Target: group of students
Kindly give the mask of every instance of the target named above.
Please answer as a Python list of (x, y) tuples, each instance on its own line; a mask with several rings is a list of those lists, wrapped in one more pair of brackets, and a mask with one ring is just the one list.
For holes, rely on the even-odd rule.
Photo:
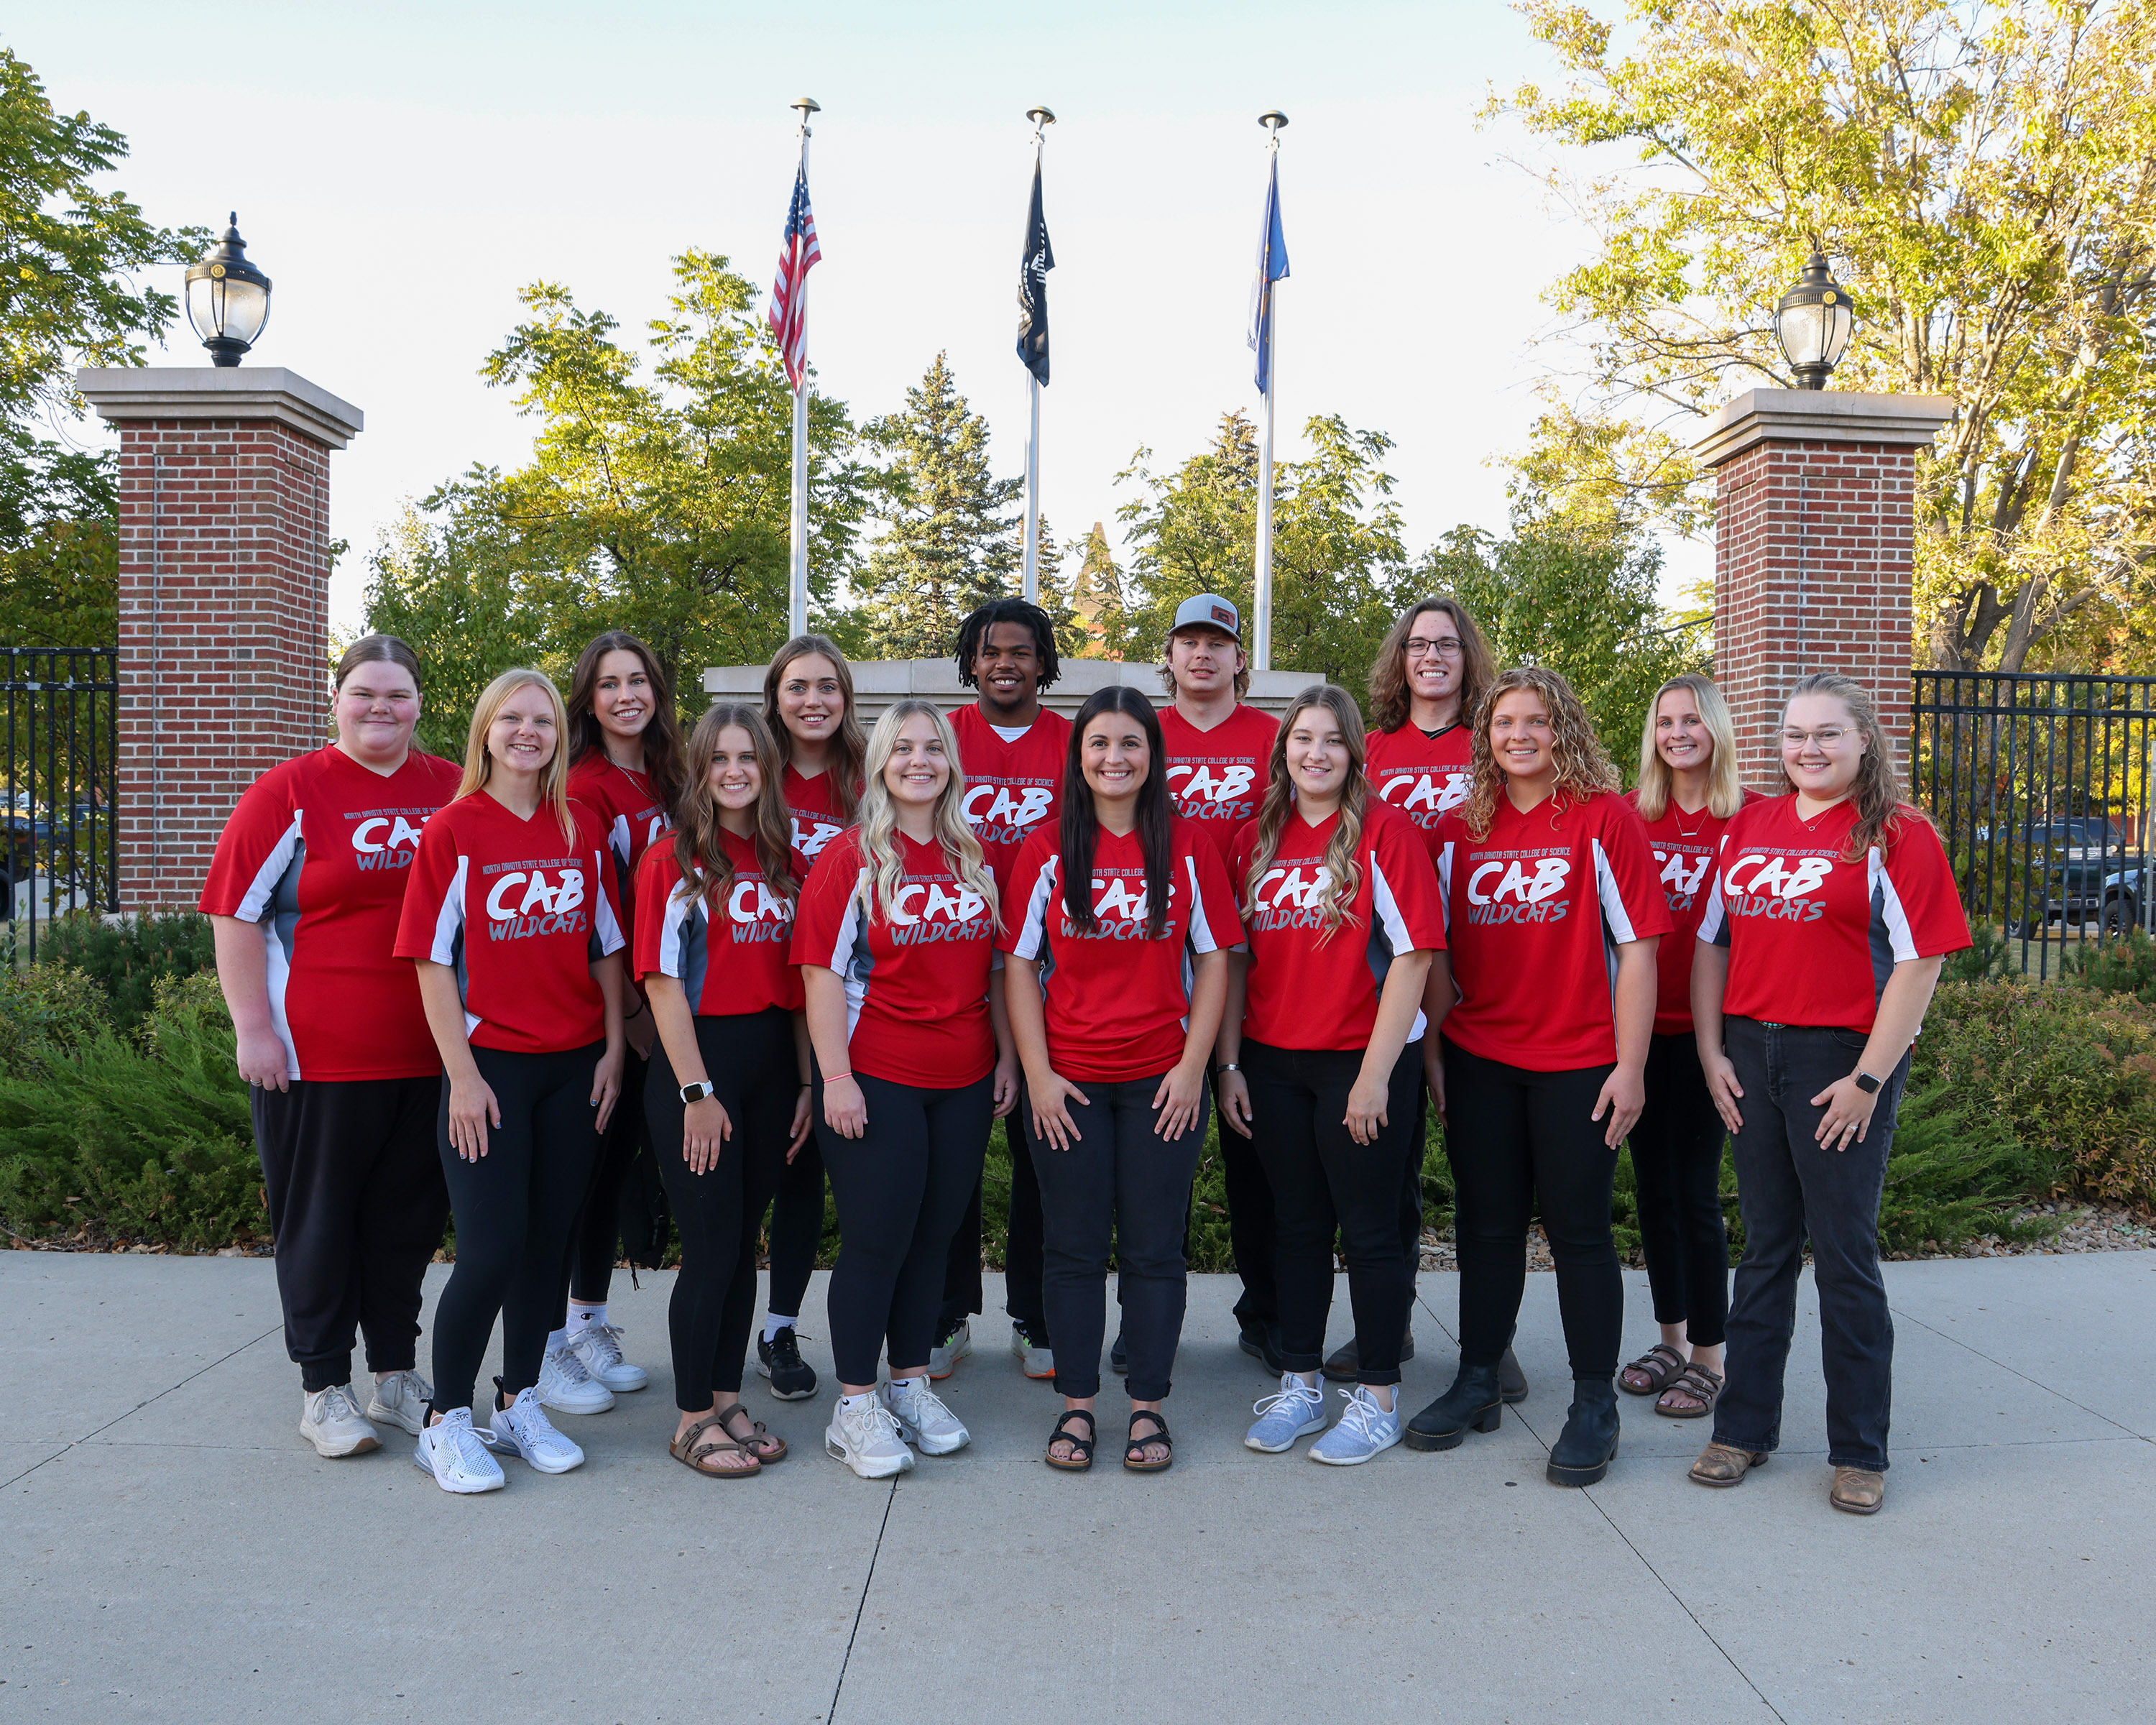
[[(326, 1456), (377, 1448), (376, 1421), (413, 1433), (415, 1461), (451, 1492), (499, 1488), (506, 1454), (553, 1473), (584, 1460), (548, 1414), (596, 1413), (647, 1382), (606, 1317), (623, 1177), (641, 1147), (655, 1162), (682, 1244), (670, 1317), (678, 1461), (710, 1477), (750, 1478), (788, 1450), (740, 1401), (750, 1342), (780, 1399), (818, 1393), (795, 1331), (830, 1187), (841, 1235), (827, 1313), (838, 1390), (825, 1450), (869, 1479), (963, 1448), (968, 1431), (934, 1388), (969, 1352), (980, 1287), (982, 1168), (993, 1120), (1012, 1122), (1008, 1287), (1014, 1353), (1063, 1398), (1043, 1459), (1065, 1471), (1093, 1464), (1111, 1250), (1122, 1327), (1106, 1351), (1132, 1404), (1122, 1465), (1158, 1472), (1174, 1459), (1165, 1406), (1184, 1317), (1192, 1180), (1217, 1111), (1244, 1348), (1279, 1377), (1245, 1439), (1250, 1450), (1355, 1466), (1394, 1447), (1453, 1449), (1527, 1393), (1511, 1346), (1536, 1218), (1553, 1255), (1573, 1397), (1547, 1470), (1563, 1486), (1601, 1480), (1616, 1454), (1620, 1389), (1713, 1425), (1691, 1477), (1733, 1486), (1776, 1448), (1798, 1271), (1810, 1246), (1823, 1309), (1833, 1506), (1868, 1513), (1883, 1501), (1892, 1334), (1876, 1253), (1876, 1208), (1911, 1046), (1944, 957), (1969, 937), (1937, 834), (1904, 802), (1871, 696), (1846, 678), (1806, 677), (1787, 703), (1779, 795), (1744, 790), (1727, 707), (1704, 677), (1672, 679), (1645, 714), (1637, 787), (1625, 793), (1576, 695), (1546, 668), (1496, 669), (1471, 615), (1449, 598), (1418, 601), (1387, 635), (1369, 679), (1373, 731), (1341, 687), (1307, 687), (1277, 721), (1250, 706), (1237, 608), (1204, 593), (1178, 608), (1163, 670), (1168, 706), (1111, 685), (1066, 720), (1040, 702), (1060, 669), (1050, 619), (1024, 601), (993, 600), (965, 619), (955, 656), (978, 699), (953, 714), (903, 699), (862, 734), (844, 656), (824, 636), (796, 637), (772, 660), (762, 703), (718, 701), (684, 739), (652, 653), (618, 632), (586, 648), (565, 701), (538, 671), (506, 672), (478, 700), (462, 770), (413, 749), (420, 667), (393, 636), (355, 642), (336, 673), (336, 742), (265, 774), (228, 822), (203, 895), (254, 1107), (305, 1434)], [(1422, 1157), (1430, 1108), (1445, 1123), (1460, 1267), (1460, 1365), (1447, 1391), (1411, 1418), (1397, 1403), (1420, 1254)], [(1614, 1160), (1629, 1138), (1660, 1342), (1620, 1368), (1623, 1287), (1609, 1217)], [(415, 1369), (420, 1281), (453, 1211), (456, 1262), (435, 1311), (431, 1384)], [(1732, 1137), (1747, 1245), (1730, 1298), (1719, 1186), (1724, 1132)], [(1348, 1272), (1353, 1339), (1324, 1356), (1337, 1249)], [(480, 1425), (472, 1404), (496, 1318), (503, 1363)], [(769, 1212), (769, 1294), (758, 1330), (756, 1259)], [(362, 1334), (374, 1384), (362, 1412), (351, 1356)]]

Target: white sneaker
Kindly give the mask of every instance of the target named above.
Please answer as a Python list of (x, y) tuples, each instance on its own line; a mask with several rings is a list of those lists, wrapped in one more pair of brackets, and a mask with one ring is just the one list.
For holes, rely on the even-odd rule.
[(897, 1425), (901, 1435), (926, 1455), (940, 1455), (952, 1453), (969, 1443), (971, 1435), (922, 1379), (887, 1381), (878, 1394)]
[(567, 1414), (589, 1414), (609, 1410), (615, 1404), (613, 1392), (590, 1375), (578, 1354), (570, 1348), (551, 1349), (544, 1355), (537, 1389), (537, 1399), (547, 1408)]
[(1051, 1378), (1055, 1373), (1052, 1349), (1035, 1343), (1024, 1325), (1014, 1322), (1012, 1327), (1011, 1353), (1020, 1361), (1025, 1375), (1033, 1379)]
[(440, 1422), (425, 1427), (419, 1435), (413, 1455), (413, 1464), (431, 1474), (442, 1490), (458, 1494), (472, 1494), (501, 1489), (506, 1483), (505, 1475), (472, 1426), (469, 1409), (457, 1409), (446, 1414)]
[(1340, 1420), (1306, 1451), (1312, 1461), (1335, 1466), (1351, 1466), (1363, 1463), (1400, 1442), (1404, 1433), (1397, 1404), (1399, 1389), (1394, 1387), (1395, 1409), (1383, 1409), (1367, 1387), (1359, 1384), (1338, 1392), (1348, 1404)]
[(957, 1363), (973, 1352), (969, 1319), (961, 1319), (956, 1328), (931, 1350), (928, 1373), (932, 1379), (939, 1381), (950, 1376)]
[(610, 1325), (587, 1324), (576, 1332), (568, 1350), (576, 1355), (590, 1376), (612, 1393), (639, 1391), (648, 1386), (649, 1376), (644, 1368), (625, 1361), (620, 1344), (621, 1329)]
[(824, 1435), (827, 1454), (846, 1463), (858, 1476), (866, 1479), (883, 1478), (912, 1469), (916, 1456), (901, 1437), (900, 1426), (880, 1398), (855, 1409), (837, 1408)]
[(303, 1392), (303, 1411), (299, 1430), (324, 1458), (336, 1459), (371, 1451), (381, 1446), (378, 1435), (360, 1414), (350, 1385), (330, 1387), (311, 1394)]
[(433, 1396), (432, 1387), (414, 1370), (397, 1371), (375, 1384), (367, 1413), (370, 1420), (398, 1426), (416, 1436), (424, 1430), (427, 1406)]
[(547, 1474), (562, 1474), (581, 1466), (586, 1459), (581, 1448), (552, 1426), (533, 1388), (526, 1388), (506, 1407), (497, 1409), (491, 1416), (490, 1449), (511, 1449), (535, 1470)]

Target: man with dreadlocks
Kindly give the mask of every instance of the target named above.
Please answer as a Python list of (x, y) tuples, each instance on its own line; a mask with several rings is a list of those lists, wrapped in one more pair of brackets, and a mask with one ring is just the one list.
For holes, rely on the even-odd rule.
[[(978, 606), (961, 624), (955, 654), (960, 681), (978, 691), (978, 699), (952, 716), (965, 786), (962, 809), (1000, 891), (1008, 886), (1023, 844), (1034, 829), (1055, 824), (1071, 729), (1070, 720), (1041, 706), (1040, 691), (1055, 683), (1060, 669), (1051, 619), (1039, 606), (1006, 597)], [(1022, 1132), (1011, 1132), (1012, 1182), (1005, 1260), (1008, 1312), (1013, 1321), (1011, 1349), (1031, 1378), (1051, 1378), (1055, 1368), (1042, 1302), (1043, 1225), (1039, 1189)], [(931, 1376), (946, 1378), (972, 1348), (968, 1316), (981, 1310), (981, 1194), (978, 1189), (952, 1243)]]

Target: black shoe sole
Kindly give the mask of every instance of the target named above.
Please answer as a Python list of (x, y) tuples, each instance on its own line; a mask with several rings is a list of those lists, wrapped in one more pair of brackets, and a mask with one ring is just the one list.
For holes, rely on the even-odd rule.
[(1404, 1429), (1403, 1443), (1408, 1448), (1424, 1452), (1444, 1451), (1460, 1446), (1470, 1430), (1489, 1434), (1501, 1429), (1502, 1404), (1499, 1402), (1476, 1411), (1466, 1425), (1442, 1433), (1424, 1433), (1410, 1424)]
[(1563, 1466), (1553, 1460), (1547, 1465), (1546, 1476), (1549, 1482), (1556, 1486), (1575, 1488), (1587, 1486), (1599, 1482), (1604, 1478), (1618, 1451), (1620, 1438), (1613, 1436), (1608, 1452), (1598, 1464), (1579, 1468)]

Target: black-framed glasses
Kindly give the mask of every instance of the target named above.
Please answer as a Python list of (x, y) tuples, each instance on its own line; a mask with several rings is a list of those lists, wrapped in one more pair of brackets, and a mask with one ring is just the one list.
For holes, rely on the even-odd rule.
[(1435, 655), (1448, 659), (1458, 659), (1463, 655), (1462, 642), (1457, 637), (1431, 638), (1411, 637), (1404, 644), (1405, 654), (1411, 658)]

